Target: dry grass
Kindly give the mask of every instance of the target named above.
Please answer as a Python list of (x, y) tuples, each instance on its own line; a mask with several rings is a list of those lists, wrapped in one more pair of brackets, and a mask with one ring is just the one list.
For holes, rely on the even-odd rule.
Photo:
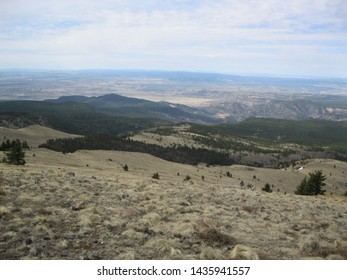
[[(326, 259), (347, 259), (347, 229), (346, 198), (339, 196), (302, 197), (283, 192), (267, 194), (258, 189), (254, 191), (237, 189), (228, 186), (239, 184), (239, 180), (252, 181), (253, 174), (264, 181), (284, 175), (291, 176), (291, 171), (251, 169), (242, 166), (222, 167), (190, 166), (167, 162), (147, 155), (121, 152), (85, 151), (65, 155), (37, 148), (35, 157), (27, 156), (28, 164), (22, 167), (1, 165), (0, 184), (0, 223), (0, 259), (7, 259), (287, 259), (321, 258)], [(289, 183), (295, 182), (304, 175), (295, 173)], [(317, 168), (318, 161), (311, 161), (306, 168)], [(150, 178), (155, 171), (160, 173), (160, 181)], [(187, 173), (193, 178), (189, 183), (182, 180)], [(228, 169), (233, 174), (233, 178), (222, 176)], [(122, 167), (127, 162), (130, 171), (125, 172)], [(203, 173), (205, 181), (200, 180)], [(322, 162), (327, 166), (332, 163)]]
[(196, 230), (197, 237), (205, 242), (210, 245), (234, 245), (235, 243), (235, 239), (231, 236), (228, 234), (221, 232), (221, 231), (216, 223), (212, 221), (199, 221), (198, 225), (197, 226), (197, 232)]
[(234, 249), (230, 252), (228, 256), (230, 259), (237, 260), (258, 260), (259, 258), (259, 257), (255, 251), (254, 253), (254, 250), (246, 246), (242, 245), (236, 245)]
[(22, 141), (26, 140), (30, 147), (36, 147), (40, 144), (44, 143), (46, 140), (54, 138), (63, 138), (80, 137), (79, 135), (69, 134), (38, 125), (32, 125), (19, 129), (12, 129), (0, 127), (0, 139), (4, 139), (5, 136), (8, 139), (18, 139)]

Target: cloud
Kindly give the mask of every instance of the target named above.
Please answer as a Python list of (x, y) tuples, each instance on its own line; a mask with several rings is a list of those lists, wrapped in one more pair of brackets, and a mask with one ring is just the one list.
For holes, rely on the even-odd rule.
[[(290, 74), (285, 63), (290, 62), (294, 69), (296, 63), (302, 74), (324, 75), (324, 68), (332, 69), (334, 64), (347, 58), (346, 44), (347, 10), (342, 0), (318, 0), (314, 1), (304, 0), (282, 1), (278, 0), (248, 1), (241, 0), (223, 1), (201, 0), (203, 1), (167, 0), (122, 1), (100, 0), (48, 0), (44, 1), (24, 0), (0, 1), (0, 62), (3, 67), (22, 67), (16, 58), (12, 63), (10, 57), (22, 56), (23, 64), (51, 68), (58, 64), (62, 67), (115, 68), (145, 68), (150, 67), (166, 69), (175, 68), (182, 70), (206, 70), (236, 72), (240, 69), (244, 72), (251, 67), (261, 70), (266, 62), (277, 72), (282, 70), (283, 74)], [(336, 75), (347, 75), (347, 71), (339, 68)], [(302, 57), (307, 64), (302, 66)], [(317, 60), (325, 61), (321, 66)], [(268, 66), (266, 70), (272, 72)], [(322, 59), (325, 55), (328, 59)]]

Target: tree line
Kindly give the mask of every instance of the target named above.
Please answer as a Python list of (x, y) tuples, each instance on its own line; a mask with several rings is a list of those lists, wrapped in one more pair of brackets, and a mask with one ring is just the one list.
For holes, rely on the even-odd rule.
[(147, 153), (165, 160), (181, 163), (195, 165), (201, 163), (205, 163), (209, 165), (230, 165), (234, 163), (227, 153), (219, 152), (202, 148), (197, 148), (185, 146), (177, 145), (173, 147), (163, 147), (158, 145), (145, 143), (124, 137), (104, 135), (92, 135), (94, 136), (89, 136), (77, 138), (51, 139), (40, 145), (39, 148), (45, 148), (65, 153), (71, 153), (80, 150), (111, 150)]
[(10, 141), (8, 138), (5, 142), (4, 140), (0, 146), (0, 151), (9, 151), (14, 147), (18, 146), (19, 145), (24, 149), (29, 149), (29, 147), (27, 141), (23, 141), (22, 144), (19, 139), (17, 139)]
[(25, 158), (25, 154), (24, 149), (29, 149), (29, 147), (26, 141), (22, 142), (18, 139), (10, 141), (8, 139), (2, 143), (0, 147), (0, 150), (5, 152), (5, 158), (2, 160), (4, 163), (18, 165), (24, 165), (26, 162), (24, 158)]

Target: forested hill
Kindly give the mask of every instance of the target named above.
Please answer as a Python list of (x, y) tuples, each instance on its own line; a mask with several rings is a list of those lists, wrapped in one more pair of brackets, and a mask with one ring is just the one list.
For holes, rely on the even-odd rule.
[(55, 129), (64, 132), (73, 134), (84, 135), (104, 134), (113, 135), (126, 135), (130, 133), (135, 133), (141, 130), (162, 125), (168, 125), (170, 122), (157, 119), (136, 118), (116, 117), (90, 111), (91, 112), (81, 112), (77, 110), (69, 114), (60, 113), (57, 111), (52, 110), (52, 112), (46, 114), (38, 112), (37, 113), (5, 112), (0, 112), (0, 126), (11, 128), (21, 128), (30, 125), (36, 124)]
[(46, 102), (57, 104), (76, 103), (86, 105), (97, 113), (102, 113), (113, 116), (131, 117), (138, 118), (157, 118), (174, 122), (181, 122), (186, 121), (198, 123), (217, 123), (216, 119), (202, 109), (193, 108), (188, 106), (177, 104), (173, 104), (166, 102), (155, 102), (143, 99), (127, 97), (115, 93), (98, 96), (89, 97), (81, 96), (63, 96), (57, 99), (46, 100)]
[(269, 145), (292, 143), (306, 146), (308, 148), (337, 150), (347, 152), (347, 122), (340, 122), (317, 120), (306, 120), (300, 121), (277, 119), (252, 118), (238, 123), (232, 123), (220, 124), (212, 126), (208, 126), (196, 124), (191, 124), (190, 132), (196, 133), (202, 135), (211, 136), (215, 135), (240, 137), (249, 140), (262, 144)]
[(10, 123), (11, 117), (14, 123), (21, 123), (17, 120), (24, 114), (33, 121), (36, 120), (37, 124), (43, 124), (62, 131), (70, 133), (87, 135), (94, 134), (109, 134), (116, 135), (121, 133), (134, 132), (160, 124), (166, 124), (174, 122), (215, 123), (216, 119), (211, 118), (202, 109), (197, 109), (182, 105), (175, 105), (165, 102), (154, 102), (142, 99), (132, 98), (122, 96), (115, 94), (109, 94), (102, 96), (95, 97), (75, 96), (64, 96), (54, 100), (38, 101), (6, 101), (0, 102), (0, 119), (6, 120), (3, 124)]
[(53, 139), (49, 140), (44, 144), (40, 145), (41, 148), (47, 148), (55, 151), (59, 151), (65, 153), (74, 152), (78, 150), (112, 150), (132, 152), (138, 152), (147, 153), (152, 155), (169, 161), (195, 165), (200, 163), (204, 163), (212, 165), (230, 165), (234, 163), (227, 153), (224, 153), (206, 149), (183, 146), (165, 147), (152, 144), (148, 144), (123, 137), (119, 137), (100, 135), (90, 136), (78, 138), (58, 139)]

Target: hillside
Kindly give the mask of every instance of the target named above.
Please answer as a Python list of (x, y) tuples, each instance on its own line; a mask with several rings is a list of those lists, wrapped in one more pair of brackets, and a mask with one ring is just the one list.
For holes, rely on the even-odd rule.
[(19, 107), (18, 112), (12, 112), (16, 110), (8, 112), (9, 108), (0, 106), (0, 122), (3, 127), (14, 128), (22, 128), (29, 125), (34, 125), (34, 124), (48, 127), (71, 134), (88, 135), (99, 134), (118, 135), (127, 134), (133, 132), (137, 132), (147, 128), (151, 128), (160, 125), (168, 125), (170, 122), (157, 119), (151, 119), (131, 118), (110, 116), (105, 114), (97, 113), (92, 111), (86, 112), (81, 112), (77, 107), (76, 110), (72, 109), (70, 113), (67, 113), (63, 107), (51, 107), (52, 110), (43, 112), (34, 108), (22, 111)]
[(177, 122), (215, 123), (216, 119), (209, 117), (209, 115), (201, 109), (192, 108), (187, 106), (162, 102), (155, 102), (147, 100), (127, 97), (115, 94), (108, 94), (101, 96), (94, 97), (76, 96), (65, 96), (55, 99), (51, 99), (44, 101), (32, 101), (28, 100), (16, 101), (4, 101), (0, 102), (0, 122), (1, 126), (13, 128), (35, 124), (47, 126), (68, 133), (85, 135), (100, 134), (116, 135), (132, 133), (140, 131), (144, 129)]
[[(77, 136), (64, 133), (44, 127), (35, 125), (19, 129), (0, 128), (1, 138), (17, 138), (28, 141), (34, 148), (26, 151), (25, 166), (12, 166), (0, 162), (0, 259), (318, 259), (347, 259), (347, 240), (346, 197), (341, 195), (347, 191), (347, 163), (330, 159), (316, 159), (302, 160), (287, 168), (262, 168), (236, 164), (223, 166), (202, 164), (192, 165), (167, 161), (145, 153), (106, 150), (75, 150), (71, 153), (63, 153), (35, 147), (49, 138), (69, 138)], [(165, 127), (135, 135), (137, 139), (168, 147), (179, 143), (198, 148), (188, 125), (171, 127)], [(327, 177), (324, 196), (308, 197), (293, 195), (297, 185), (310, 173), (320, 169)], [(272, 193), (266, 193), (260, 189), (268, 182), (272, 187)]]
[(204, 135), (208, 135), (235, 136), (254, 141), (262, 144), (269, 145), (283, 144), (288, 143), (303, 145), (314, 148), (320, 147), (340, 150), (347, 151), (347, 145), (345, 139), (347, 132), (347, 122), (320, 121), (314, 120), (297, 121), (281, 119), (257, 118), (251, 118), (238, 123), (230, 123), (215, 125), (214, 126), (192, 125), (190, 131), (199, 133)]
[(72, 120), (82, 115), (86, 118), (94, 118), (97, 116), (112, 117), (116, 121), (115, 117), (127, 118), (130, 123), (132, 119), (160, 119), (167, 122), (185, 122), (208, 123), (214, 123), (218, 122), (202, 109), (192, 108), (187, 106), (165, 102), (155, 102), (143, 99), (126, 97), (116, 94), (108, 94), (95, 97), (75, 96), (63, 96), (59, 98), (42, 101), (31, 101), (27, 100), (17, 101), (6, 101), (0, 102), (0, 112), (5, 113), (11, 112), (22, 113), (29, 113), (52, 118), (55, 120), (59, 117)]
[[(345, 180), (346, 164), (335, 161), (310, 161), (299, 171), (260, 169), (243, 166), (219, 167), (193, 166), (167, 162), (145, 154), (137, 154), (125, 152), (81, 151), (71, 154), (58, 153), (43, 149), (34, 149), (35, 156), (27, 155), (27, 165), (20, 167), (1, 164), (0, 185), (0, 217), (2, 226), (0, 232), (0, 259), (231, 259), (235, 258), (262, 259), (347, 259), (347, 222), (345, 208), (346, 197), (330, 195), (315, 197), (294, 196), (291, 191), (307, 172), (319, 168), (325, 172), (334, 171), (333, 176), (328, 177), (328, 186), (339, 176)], [(240, 180), (261, 185), (266, 181), (276, 182), (276, 187), (281, 188), (280, 192), (264, 193), (257, 187), (255, 191), (231, 187), (239, 184)], [(159, 172), (160, 180), (151, 178), (154, 172)], [(227, 170), (233, 174), (233, 178), (224, 175)], [(123, 169), (124, 163), (129, 166), (128, 172)], [(191, 180), (184, 180), (186, 175), (191, 175)]]
[(30, 147), (37, 147), (41, 144), (49, 139), (56, 138), (69, 138), (80, 137), (79, 135), (69, 134), (38, 125), (33, 125), (18, 129), (11, 129), (3, 127), (0, 127), (0, 139), (8, 139), (12, 140), (15, 139), (19, 139), (21, 142), (26, 141)]
[(132, 136), (132, 139), (150, 144), (154, 144), (166, 147), (186, 146), (196, 148), (208, 149), (228, 154), (233, 163), (257, 167), (280, 168), (293, 168), (298, 162), (309, 159), (321, 158), (347, 161), (347, 145), (345, 139), (347, 132), (346, 122), (317, 121), (316, 120), (304, 121), (298, 121), (271, 119), (259, 119), (255, 118), (238, 123), (231, 123), (212, 125), (190, 124), (184, 124), (163, 126), (142, 131)]

